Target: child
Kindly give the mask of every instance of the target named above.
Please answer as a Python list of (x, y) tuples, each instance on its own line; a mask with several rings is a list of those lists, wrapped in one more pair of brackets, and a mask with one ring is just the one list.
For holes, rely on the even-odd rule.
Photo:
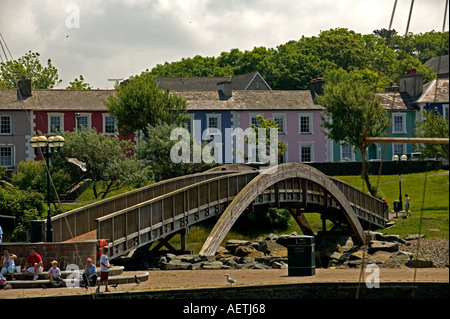
[(96, 267), (93, 263), (93, 261), (91, 257), (87, 258), (87, 265), (85, 266), (85, 270), (83, 274), (83, 283), (85, 288), (88, 289), (89, 285), (89, 280), (92, 280), (92, 282), (94, 286), (97, 285), (97, 272)]
[(60, 269), (58, 267), (58, 262), (55, 260), (51, 262), (52, 266), (49, 270), (48, 273), (50, 280), (51, 286), (55, 288), (61, 286), (63, 282), (63, 280), (61, 277)]
[(98, 286), (96, 290), (97, 293), (101, 292), (100, 291), (100, 287), (102, 282), (105, 282), (105, 292), (109, 292), (108, 286), (108, 282), (109, 268), (111, 267), (109, 263), (109, 259), (107, 255), (108, 251), (108, 247), (106, 246), (102, 248), (103, 253), (100, 258), (100, 268), (101, 272), (100, 281), (98, 282)]
[(409, 194), (405, 194), (405, 205), (406, 217), (411, 216), (410, 209), (410, 199), (408, 195)]

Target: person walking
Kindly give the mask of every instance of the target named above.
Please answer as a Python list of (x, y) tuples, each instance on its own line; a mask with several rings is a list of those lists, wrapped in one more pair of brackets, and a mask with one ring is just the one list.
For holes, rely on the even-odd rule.
[(405, 207), (406, 215), (407, 217), (411, 216), (410, 207), (410, 198), (407, 193), (406, 195), (405, 193)]

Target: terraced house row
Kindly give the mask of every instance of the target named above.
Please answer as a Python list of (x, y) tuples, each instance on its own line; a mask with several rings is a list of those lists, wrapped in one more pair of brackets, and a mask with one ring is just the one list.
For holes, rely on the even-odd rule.
[[(257, 123), (257, 115), (275, 120), (279, 126), (279, 138), (287, 142), (287, 150), (283, 157), (283, 162), (325, 162), (360, 161), (362, 157), (349, 146), (338, 141), (329, 140), (323, 132), (322, 126), (324, 107), (314, 102), (315, 95), (319, 93), (324, 80), (311, 81), (310, 90), (273, 90), (257, 71), (240, 76), (217, 78), (158, 78), (155, 83), (162, 88), (170, 87), (172, 94), (179, 94), (186, 100), (189, 119), (187, 127), (192, 133), (211, 128), (217, 129), (225, 136), (225, 129), (247, 128)], [(15, 170), (20, 161), (35, 159), (34, 152), (30, 144), (30, 137), (40, 134), (50, 134), (55, 131), (74, 131), (82, 128), (95, 129), (100, 133), (108, 135), (118, 135), (122, 138), (135, 140), (135, 135), (127, 136), (120, 136), (116, 123), (103, 102), (110, 95), (115, 95), (115, 90), (62, 90), (58, 89), (32, 90), (29, 82), (24, 81), (15, 89), (0, 89), (0, 165)], [(448, 71), (444, 76), (424, 85), (422, 76), (411, 70), (400, 78), (398, 92), (392, 87), (386, 88), (386, 92), (380, 93), (383, 105), (391, 111), (392, 125), (389, 131), (389, 137), (414, 137), (416, 120), (421, 121), (423, 112), (436, 108), (448, 121), (449, 113), (449, 88)], [(400, 155), (413, 152), (413, 144), (386, 144), (384, 152), (382, 144), (372, 144), (367, 153), (369, 160), (379, 160), (384, 153), (384, 160), (390, 160), (394, 154)], [(222, 154), (234, 151), (222, 145)], [(231, 162), (235, 161), (235, 157), (231, 156)]]

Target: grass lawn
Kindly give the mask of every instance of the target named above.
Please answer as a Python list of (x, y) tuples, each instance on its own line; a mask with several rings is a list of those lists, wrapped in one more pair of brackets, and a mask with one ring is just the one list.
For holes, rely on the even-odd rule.
[[(449, 178), (448, 171), (441, 170), (427, 173), (419, 173), (402, 175), (402, 194), (404, 202), (404, 194), (408, 193), (411, 200), (411, 209), (412, 215), (409, 219), (397, 218), (393, 219), (396, 223), (393, 228), (376, 230), (385, 233), (398, 234), (404, 237), (411, 234), (423, 233), (428, 238), (449, 238)], [(388, 200), (391, 210), (393, 210), (393, 202), (399, 199), (399, 180), (398, 175), (387, 175), (383, 176), (371, 176), (372, 185), (378, 185), (379, 193)], [(247, 232), (238, 232), (232, 228), (225, 238), (223, 245), (229, 239), (237, 239), (254, 240), (260, 236), (266, 236), (271, 233), (280, 234), (289, 234), (295, 231), (301, 236), (302, 232), (292, 217), (289, 227), (285, 229), (275, 229), (258, 232), (251, 230)], [(190, 226), (188, 234), (188, 248), (198, 253), (213, 226), (212, 221), (202, 225)], [(93, 189), (89, 188), (77, 199), (77, 203), (62, 205), (65, 211), (94, 202)], [(364, 191), (368, 191), (360, 176), (337, 176), (336, 178)], [(322, 228), (322, 222), (318, 213), (309, 213), (305, 216), (315, 233)], [(176, 248), (180, 248), (180, 236), (174, 236), (170, 242)], [(132, 189), (124, 188), (110, 193), (107, 197), (118, 195)]]
[[(410, 234), (422, 233), (428, 238), (449, 238), (449, 178), (448, 171), (434, 171), (427, 174), (423, 173), (407, 174), (402, 176), (402, 190), (404, 203), (404, 194), (408, 193), (411, 200), (411, 209), (412, 215), (409, 219), (394, 218), (395, 226), (390, 229), (380, 229), (376, 231), (391, 234), (397, 234), (405, 237)], [(393, 201), (399, 199), (399, 180), (398, 175), (379, 176), (372, 176), (371, 180), (374, 185), (377, 185), (381, 195), (387, 199), (391, 210), (393, 210)], [(225, 238), (222, 245), (229, 239), (237, 239), (254, 240), (259, 236), (266, 236), (271, 233), (279, 234), (289, 234), (295, 231), (301, 236), (302, 232), (292, 217), (288, 229), (264, 231), (258, 234), (252, 233), (245, 234), (237, 232), (232, 228)], [(208, 225), (190, 227), (188, 235), (188, 248), (198, 253), (213, 226)], [(337, 178), (363, 191), (367, 190), (360, 176), (338, 176)], [(322, 222), (318, 213), (307, 213), (306, 217), (314, 232), (322, 229)], [(170, 242), (174, 247), (179, 247), (179, 236), (175, 236)]]

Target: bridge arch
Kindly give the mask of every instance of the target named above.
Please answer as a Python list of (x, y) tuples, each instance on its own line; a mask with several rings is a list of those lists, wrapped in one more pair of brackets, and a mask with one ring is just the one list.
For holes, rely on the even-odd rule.
[(320, 171), (308, 165), (300, 163), (286, 163), (267, 169), (264, 173), (260, 174), (253, 179), (243, 188), (226, 209), (219, 219), (206, 240), (200, 252), (201, 255), (209, 256), (214, 255), (221, 242), (244, 210), (253, 202), (255, 198), (265, 190), (275, 184), (286, 179), (297, 177), (320, 185), (335, 201), (340, 208), (359, 241), (364, 244), (364, 231), (353, 209), (349, 203), (347, 198), (342, 192), (333, 182), (333, 181)]

